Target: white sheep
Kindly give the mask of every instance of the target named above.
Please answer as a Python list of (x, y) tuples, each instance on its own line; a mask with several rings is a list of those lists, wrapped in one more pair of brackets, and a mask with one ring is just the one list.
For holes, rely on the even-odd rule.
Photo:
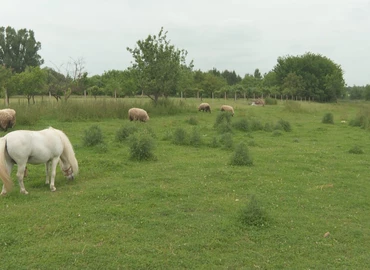
[(201, 103), (198, 108), (198, 111), (209, 112), (211, 113), (211, 109), (209, 104), (207, 103)]
[(148, 121), (149, 119), (149, 117), (146, 111), (142, 109), (138, 108), (132, 108), (128, 110), (128, 114), (129, 118), (130, 121), (134, 121), (138, 120), (144, 122)]
[(7, 131), (8, 128), (13, 128), (16, 122), (16, 114), (15, 110), (11, 109), (3, 109), (1, 110), (0, 111), (0, 127), (2, 130)]
[(234, 110), (232, 106), (226, 105), (222, 105), (221, 107), (221, 111), (231, 112), (232, 116), (234, 115)]

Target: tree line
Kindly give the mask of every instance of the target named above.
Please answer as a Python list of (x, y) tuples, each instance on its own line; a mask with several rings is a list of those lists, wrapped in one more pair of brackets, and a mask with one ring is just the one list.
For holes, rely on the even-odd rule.
[(145, 39), (137, 41), (134, 48), (125, 48), (132, 54), (133, 60), (130, 67), (124, 70), (109, 70), (100, 75), (89, 76), (84, 66), (84, 59), (70, 59), (66, 66), (56, 67), (40, 67), (45, 63), (39, 54), (41, 43), (36, 41), (34, 31), (25, 29), (16, 30), (9, 26), (0, 28), (0, 90), (7, 103), (11, 95), (24, 95), (29, 103), (34, 102), (34, 97), (38, 95), (48, 95), (53, 97), (57, 100), (67, 100), (71, 95), (108, 96), (117, 98), (126, 96), (145, 95), (157, 102), (161, 98), (171, 97), (224, 98), (252, 98), (269, 97), (289, 99), (312, 100), (320, 102), (333, 102), (338, 99), (347, 98), (370, 99), (370, 86), (356, 87), (346, 87), (341, 66), (324, 56), (310, 52), (300, 56), (289, 56), (279, 57), (275, 66), (268, 73), (262, 74), (257, 67), (252, 74), (245, 74), (243, 78), (234, 71), (213, 69), (207, 71), (195, 70), (193, 61), (187, 62), (187, 51), (174, 47), (167, 38), (167, 33), (162, 27), (157, 35), (150, 35)]

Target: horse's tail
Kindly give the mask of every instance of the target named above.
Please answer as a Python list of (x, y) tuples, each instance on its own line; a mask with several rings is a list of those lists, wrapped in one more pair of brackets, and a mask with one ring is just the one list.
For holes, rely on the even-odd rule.
[(64, 147), (63, 154), (70, 164), (72, 168), (74, 175), (77, 175), (79, 170), (78, 163), (77, 159), (76, 159), (72, 144), (71, 143), (67, 136), (63, 131), (56, 129), (54, 129), (59, 135), (63, 143)]
[(7, 166), (6, 153), (6, 138), (2, 137), (1, 139), (0, 137), (0, 177), (4, 185), (6, 191), (8, 192), (12, 189), (13, 183), (10, 177)]

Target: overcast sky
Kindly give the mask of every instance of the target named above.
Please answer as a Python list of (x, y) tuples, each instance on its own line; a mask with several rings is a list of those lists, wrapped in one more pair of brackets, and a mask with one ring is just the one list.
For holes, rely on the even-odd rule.
[(188, 53), (187, 62), (194, 61), (195, 69), (206, 71), (215, 68), (221, 71), (227, 70), (234, 71), (243, 78), (246, 73), (252, 74), (257, 67), (263, 75), (274, 68), (278, 57), (290, 55), (297, 56), (309, 52), (326, 56), (342, 67), (347, 86), (370, 84), (370, 0), (230, 0), (226, 1), (214, 0), (99, 0), (1, 0), (0, 26), (10, 26), (17, 30), (24, 28), (35, 31), (36, 40), (42, 43), (42, 48), (39, 52), (45, 62), (44, 66), (55, 67), (65, 66), (72, 60), (84, 59), (86, 71), (91, 75), (101, 74), (112, 69), (123, 70), (130, 66), (133, 59), (126, 47), (135, 48), (137, 40), (143, 40), (149, 35), (157, 35), (162, 27), (168, 32), (167, 36), (178, 49), (185, 49)]

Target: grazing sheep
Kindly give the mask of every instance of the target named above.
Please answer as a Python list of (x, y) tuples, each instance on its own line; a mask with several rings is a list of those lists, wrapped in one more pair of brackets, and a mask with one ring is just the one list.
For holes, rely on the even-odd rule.
[(198, 108), (198, 111), (209, 112), (211, 113), (211, 109), (209, 104), (207, 103), (201, 103)]
[(226, 105), (222, 105), (221, 107), (221, 111), (231, 112), (232, 116), (234, 115), (234, 110), (232, 106)]
[(13, 128), (16, 122), (16, 114), (15, 110), (11, 109), (3, 109), (1, 110), (0, 111), (0, 127), (3, 131), (7, 131), (8, 128)]
[(260, 99), (255, 100), (254, 105), (260, 106), (264, 106), (265, 105), (265, 101), (264, 100), (259, 98)]
[(130, 121), (134, 121), (138, 120), (144, 122), (148, 121), (149, 119), (149, 117), (146, 111), (142, 109), (138, 108), (132, 108), (128, 110), (129, 119)]

